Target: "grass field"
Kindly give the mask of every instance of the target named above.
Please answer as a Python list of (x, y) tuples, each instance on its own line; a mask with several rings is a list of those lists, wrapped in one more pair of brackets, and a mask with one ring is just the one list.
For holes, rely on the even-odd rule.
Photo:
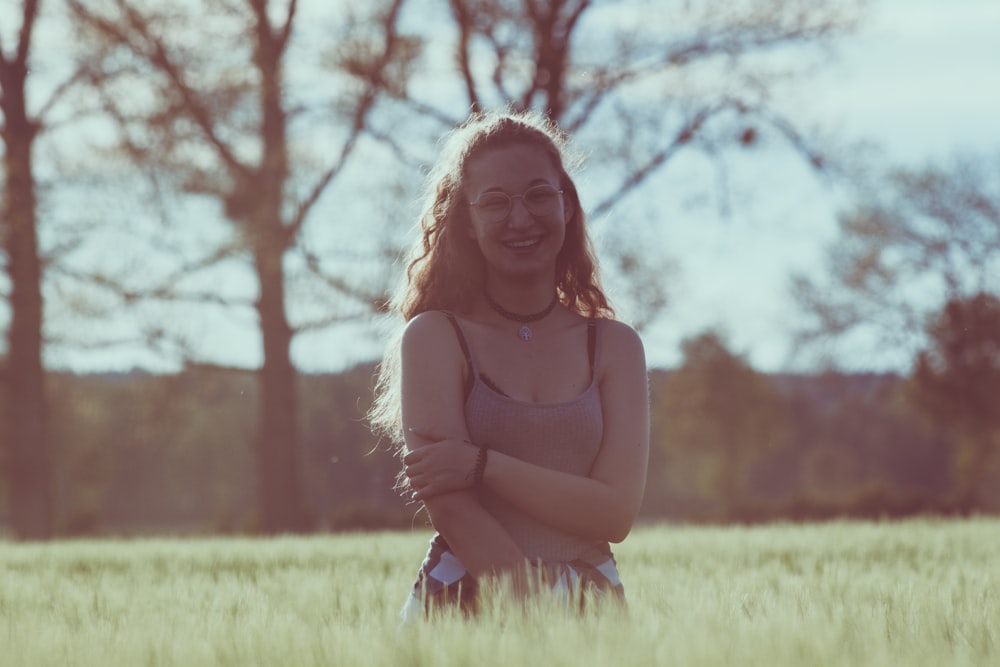
[(627, 613), (612, 609), (575, 615), (545, 601), (522, 611), (498, 602), (471, 622), (452, 616), (400, 630), (396, 616), (430, 536), (423, 532), (271, 539), (214, 539), (68, 542), (47, 544), (0, 543), (0, 664), (4, 667), (185, 665), (351, 665), (455, 667), (469, 665), (741, 665), (904, 665), (909, 666), (1000, 665), (1000, 520), (977, 519), (965, 521), (912, 521), (897, 523), (848, 523), (724, 528), (653, 526), (639, 528), (616, 550), (629, 601)]

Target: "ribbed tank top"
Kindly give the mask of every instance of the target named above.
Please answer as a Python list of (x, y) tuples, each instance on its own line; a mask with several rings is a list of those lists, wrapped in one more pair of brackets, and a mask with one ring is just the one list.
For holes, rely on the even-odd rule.
[[(460, 324), (453, 315), (448, 314), (458, 336), (469, 367), (470, 375), (464, 407), (467, 429), (473, 442), (532, 464), (581, 476), (588, 475), (600, 449), (603, 433), (602, 407), (596, 371), (601, 345), (601, 319), (588, 322), (588, 350), (590, 358), (591, 381), (583, 393), (571, 400), (552, 403), (537, 403), (508, 397), (485, 382), (470, 351)], [(507, 531), (528, 558), (546, 561), (567, 561), (582, 560), (595, 564), (605, 561), (611, 554), (609, 543), (580, 537), (546, 524), (529, 516), (487, 488), (482, 488), (480, 496), (481, 503)]]

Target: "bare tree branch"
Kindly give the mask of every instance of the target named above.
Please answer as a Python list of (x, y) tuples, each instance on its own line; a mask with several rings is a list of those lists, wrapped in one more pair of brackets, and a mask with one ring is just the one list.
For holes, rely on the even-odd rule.
[(725, 109), (731, 108), (731, 103), (722, 103), (718, 105), (705, 107), (699, 110), (677, 131), (672, 140), (636, 169), (630, 172), (614, 193), (601, 200), (592, 210), (591, 215), (595, 217), (599, 217), (605, 214), (619, 201), (631, 191), (640, 185), (658, 169), (664, 165), (672, 156), (692, 140), (708, 119)]
[(65, 256), (82, 247), (85, 239), (81, 236), (69, 239), (63, 239), (50, 248), (42, 259), (42, 265), (43, 271), (47, 270)]
[(423, 162), (422, 158), (414, 155), (408, 148), (404, 147), (397, 137), (388, 132), (386, 132), (370, 127), (366, 130), (370, 137), (388, 147), (400, 163), (407, 166), (415, 169), (420, 167)]
[(489, 33), (487, 36), (494, 50), (496, 61), (492, 74), (491, 80), (497, 93), (501, 99), (508, 100), (512, 100), (514, 96), (507, 90), (504, 80), (504, 75), (507, 65), (508, 47), (498, 41), (493, 33)]
[(293, 328), (296, 333), (312, 332), (319, 331), (335, 326), (352, 322), (356, 322), (363, 319), (371, 317), (373, 312), (372, 308), (367, 308), (353, 314), (332, 314), (326, 317), (319, 318), (300, 323)]
[[(79, 84), (87, 79), (87, 67), (83, 65), (77, 67), (73, 74), (57, 86), (56, 88), (43, 104), (37, 115), (39, 119), (44, 119), (47, 115), (61, 99), (66, 94)], [(46, 127), (52, 127), (50, 124), (46, 123)]]
[(443, 129), (454, 127), (457, 123), (462, 122), (460, 118), (450, 115), (446, 112), (429, 104), (421, 102), (408, 96), (402, 99), (396, 98), (406, 106), (423, 116), (430, 118), (434, 120), (441, 125)]
[(355, 108), (349, 136), (341, 148), (338, 158), (319, 178), (306, 198), (299, 203), (293, 216), (287, 227), (289, 238), (297, 236), (308, 215), (323, 193), (334, 179), (343, 169), (366, 126), (367, 118), (385, 85), (384, 72), (393, 58), (399, 40), (396, 27), (403, 0), (393, 0), (382, 21), (385, 38), (382, 51), (377, 58), (370, 72), (366, 87)]
[[(927, 319), (947, 301), (962, 300), (978, 293), (1000, 294), (1000, 216), (977, 217), (977, 210), (1000, 209), (1000, 193), (991, 187), (999, 170), (992, 161), (973, 162), (965, 155), (948, 169), (936, 165), (924, 169), (891, 172), (859, 184), (856, 204), (840, 216), (840, 236), (828, 247), (826, 280), (799, 275), (793, 276), (792, 295), (812, 321), (797, 332), (800, 351), (863, 332), (878, 348), (913, 354), (925, 339)], [(988, 203), (981, 209), (980, 200)]]
[(455, 54), (465, 87), (468, 100), (472, 110), (476, 111), (480, 109), (480, 102), (471, 68), (470, 40), (473, 33), (472, 18), (464, 0), (450, 0), (449, 4), (459, 32), (459, 39)]
[(297, 0), (290, 0), (287, 11), (284, 23), (281, 27), (277, 46), (278, 50), (284, 52), (287, 47), (292, 32), (292, 28), (297, 7)]
[(326, 285), (335, 291), (370, 307), (375, 306), (374, 310), (381, 310), (380, 304), (384, 299), (384, 294), (369, 291), (352, 284), (341, 277), (331, 275), (323, 270), (321, 260), (318, 255), (302, 247), (301, 254), (310, 273), (319, 279)]
[(38, 13), (39, 0), (24, 0), (24, 3), (22, 15), (23, 19), (18, 42), (16, 60), (15, 62), (22, 66), (26, 65), (31, 44), (34, 26)]
[(167, 76), (173, 88), (180, 96), (183, 107), (205, 138), (215, 149), (219, 157), (233, 173), (249, 178), (250, 170), (239, 161), (231, 147), (219, 136), (212, 117), (197, 91), (188, 83), (180, 69), (173, 60), (163, 42), (149, 31), (149, 20), (125, 0), (115, 0), (116, 5), (126, 17), (128, 27), (134, 31), (148, 49), (148, 53), (139, 53), (136, 41), (123, 32), (115, 23), (98, 16), (85, 7), (80, 0), (67, 0), (72, 11), (80, 19), (86, 22), (115, 43), (128, 49), (138, 56), (146, 58), (160, 71)]
[(189, 292), (177, 290), (175, 283), (177, 279), (191, 274), (179, 271), (171, 276), (174, 280), (166, 280), (156, 286), (144, 288), (127, 287), (127, 280), (98, 271), (81, 271), (58, 265), (52, 265), (51, 270), (54, 274), (64, 276), (82, 284), (86, 284), (103, 289), (115, 295), (127, 304), (151, 301), (213, 305), (227, 307), (240, 307), (253, 308), (255, 303), (254, 299), (243, 299), (226, 297), (214, 291)]

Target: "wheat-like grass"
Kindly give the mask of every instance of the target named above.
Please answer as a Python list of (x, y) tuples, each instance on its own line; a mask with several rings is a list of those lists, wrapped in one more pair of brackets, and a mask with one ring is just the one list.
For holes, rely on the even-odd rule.
[(582, 614), (553, 599), (538, 598), (521, 605), (501, 595), (487, 597), (476, 619), (448, 613), (401, 629), (397, 616), (430, 536), (423, 532), (266, 539), (113, 540), (0, 545), (0, 665), (107, 667), (153, 665), (426, 665), (436, 667), (475, 665), (824, 665), (991, 666), (1000, 662), (1000, 520), (978, 520), (721, 527), (648, 526), (639, 528), (616, 551), (629, 598), (628, 609), (589, 605)]

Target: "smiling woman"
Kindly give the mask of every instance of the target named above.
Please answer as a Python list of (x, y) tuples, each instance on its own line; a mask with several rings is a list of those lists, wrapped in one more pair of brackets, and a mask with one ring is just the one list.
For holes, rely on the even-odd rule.
[(390, 345), (380, 370), (377, 398), (371, 416), (374, 429), (393, 438), (403, 456), (402, 490), (425, 507), (436, 531), (403, 614), (414, 617), (436, 605), (455, 604), (474, 611), (483, 580), (509, 579), (520, 594), (551, 589), (575, 601), (591, 596), (622, 600), (623, 588), (609, 544), (625, 539), (635, 519), (644, 491), (649, 441), (647, 381), (643, 348), (635, 330), (616, 320), (601, 288), (577, 190), (564, 165), (564, 136), (543, 117), (525, 114), (479, 114), (452, 132), (430, 177), (428, 200), (420, 220), (422, 234), (391, 307), (401, 316), (398, 345)]

